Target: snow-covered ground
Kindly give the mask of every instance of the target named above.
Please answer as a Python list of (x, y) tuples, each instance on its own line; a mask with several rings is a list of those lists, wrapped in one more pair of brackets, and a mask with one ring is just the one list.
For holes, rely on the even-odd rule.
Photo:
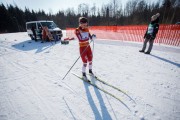
[[(0, 120), (95, 120), (176, 120), (180, 120), (180, 48), (155, 45), (150, 56), (138, 52), (142, 46), (142, 42), (141, 44), (117, 41), (104, 40), (96, 40), (94, 44), (94, 53), (93, 70), (97, 76), (110, 84), (115, 86), (127, 92), (128, 96), (110, 87), (98, 82), (95, 83), (100, 87), (120, 98), (125, 104), (97, 89), (90, 85), (89, 85), (70, 73), (67, 76), (63, 81), (62, 79), (72, 65), (79, 56), (78, 40), (70, 41), (69, 45), (61, 45), (59, 41), (57, 44), (51, 44), (50, 42), (44, 43), (37, 42), (30, 40), (26, 32), (21, 33), (0, 34)], [(82, 63), (80, 58), (71, 71), (77, 74), (81, 75), (81, 69)]]

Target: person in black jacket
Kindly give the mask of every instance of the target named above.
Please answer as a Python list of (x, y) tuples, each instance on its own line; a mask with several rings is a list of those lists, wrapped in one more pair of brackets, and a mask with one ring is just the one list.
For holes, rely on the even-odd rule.
[(33, 34), (35, 41), (37, 41), (36, 33), (35, 28), (35, 26), (32, 26), (31, 30)]
[[(156, 37), (157, 32), (158, 34), (159, 26), (159, 18), (160, 14), (158, 12), (157, 14), (152, 16), (151, 19), (151, 20), (150, 24), (149, 24), (145, 34), (144, 37), (145, 41), (144, 39), (144, 42), (142, 50), (138, 51), (141, 52), (145, 52), (145, 54), (150, 54), (151, 51), (153, 46), (154, 40)], [(146, 47), (148, 40), (149, 42), (149, 47), (146, 53), (145, 51)]]

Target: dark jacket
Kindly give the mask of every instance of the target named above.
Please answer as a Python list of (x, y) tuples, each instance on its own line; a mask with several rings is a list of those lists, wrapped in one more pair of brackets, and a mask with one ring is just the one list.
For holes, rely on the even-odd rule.
[(33, 26), (32, 25), (31, 32), (32, 30), (34, 37), (36, 34), (35, 27)]
[(155, 39), (157, 32), (158, 34), (159, 26), (159, 18), (155, 19), (157, 20), (151, 22), (148, 26), (148, 27), (144, 36), (144, 38), (151, 39)]

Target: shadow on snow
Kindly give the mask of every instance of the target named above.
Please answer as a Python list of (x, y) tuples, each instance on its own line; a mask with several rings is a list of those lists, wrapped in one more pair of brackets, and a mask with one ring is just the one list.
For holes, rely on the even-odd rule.
[(104, 102), (101, 94), (98, 89), (94, 88), (94, 90), (99, 101), (101, 109), (102, 115), (102, 117), (94, 101), (89, 89), (89, 85), (86, 84), (86, 82), (84, 82), (84, 85), (86, 92), (88, 100), (89, 103), (94, 114), (95, 118), (95, 120), (112, 120), (111, 116), (110, 116), (109, 112), (108, 112)]
[(169, 60), (155, 55), (150, 55), (152, 56), (163, 61), (174, 65), (178, 67), (180, 67), (180, 64), (178, 63), (173, 62)]
[[(37, 50), (36, 51), (35, 53), (39, 53), (53, 46), (54, 45), (55, 45), (55, 42), (47, 42), (41, 43), (41, 41), (34, 42), (36, 41), (32, 40), (27, 40), (13, 45), (11, 46), (13, 47), (20, 50), (25, 51)], [(56, 42), (56, 44), (57, 44), (61, 43), (59, 42), (60, 41)]]

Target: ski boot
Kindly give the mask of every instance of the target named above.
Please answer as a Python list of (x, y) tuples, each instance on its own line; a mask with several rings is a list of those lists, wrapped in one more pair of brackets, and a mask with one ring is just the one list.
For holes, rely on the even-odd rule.
[(146, 52), (143, 50), (139, 50), (139, 52)]
[(87, 78), (86, 73), (82, 73), (82, 79), (88, 82), (90, 82)]
[(149, 54), (151, 53), (147, 51), (146, 53), (145, 51), (145, 54)]
[(89, 69), (89, 75), (97, 79), (97, 78), (92, 71), (92, 69)]
[(90, 70), (89, 68), (89, 75), (94, 77), (94, 75), (91, 68)]

